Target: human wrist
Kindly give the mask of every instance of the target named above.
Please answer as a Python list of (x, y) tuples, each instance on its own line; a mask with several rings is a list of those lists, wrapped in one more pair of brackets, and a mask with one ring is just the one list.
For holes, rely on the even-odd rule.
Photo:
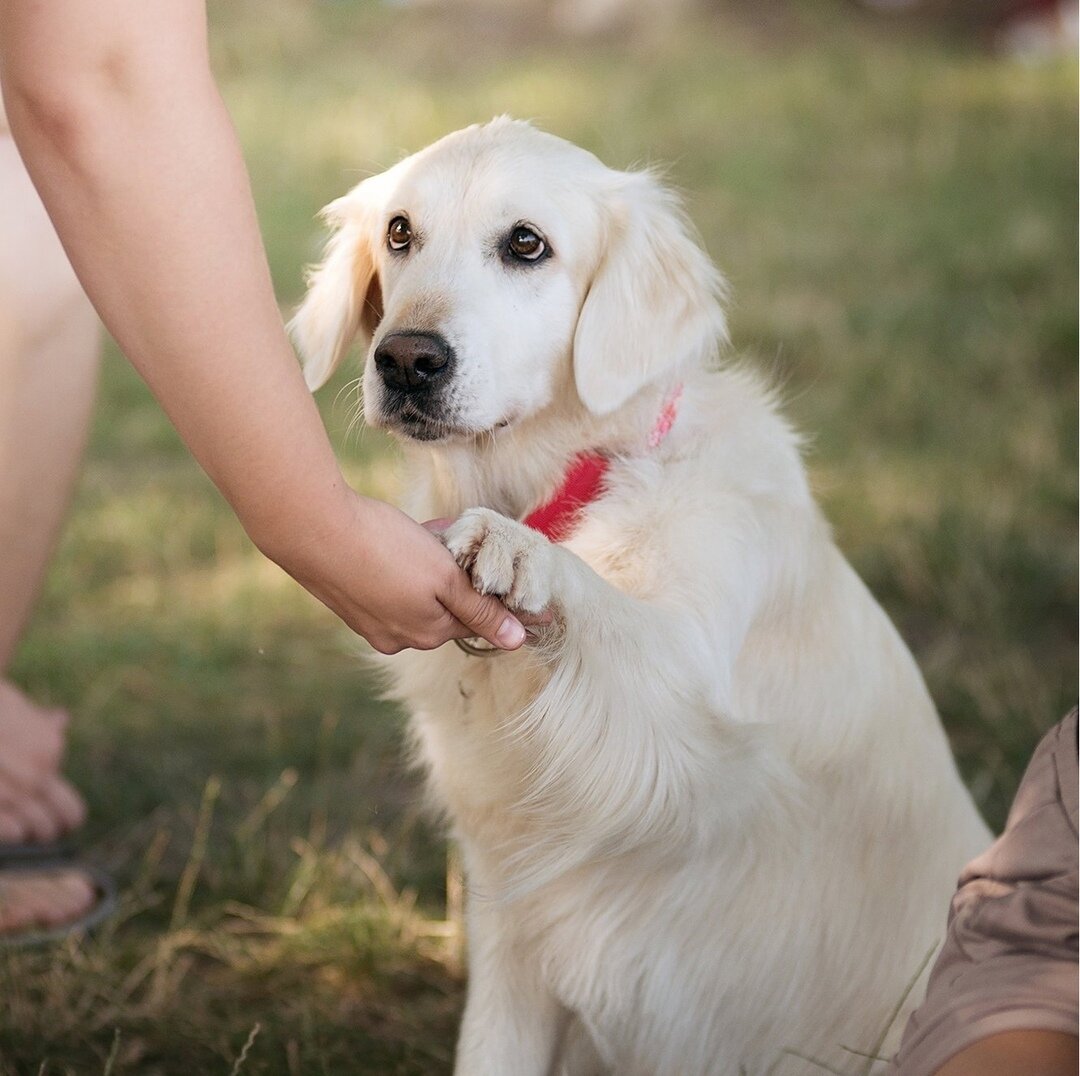
[(355, 529), (360, 514), (357, 510), (360, 499), (338, 471), (321, 484), (313, 484), (299, 494), (279, 492), (270, 500), (242, 508), (233, 505), (247, 534), (263, 554), (295, 578), (301, 579), (311, 574), (324, 560), (328, 550), (337, 548), (343, 534)]

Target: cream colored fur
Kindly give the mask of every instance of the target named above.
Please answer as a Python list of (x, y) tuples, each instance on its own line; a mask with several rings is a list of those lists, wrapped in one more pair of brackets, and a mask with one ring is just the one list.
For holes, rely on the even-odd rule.
[[(757, 375), (712, 361), (724, 333), (722, 280), (689, 233), (672, 196), (650, 175), (611, 171), (586, 152), (522, 123), (499, 120), (456, 133), (362, 184), (329, 208), (336, 235), (292, 326), (313, 388), (326, 379), (358, 334), (369, 353), (364, 382), (367, 421), (395, 426), (371, 353), (390, 331), (440, 332), (454, 347), (458, 361), (436, 441), (405, 442), (410, 510), (418, 518), (457, 517), (445, 540), (479, 586), (526, 610), (554, 609), (556, 622), (521, 652), (477, 659), (452, 646), (385, 659), (398, 697), (409, 709), (419, 753), (464, 854), (469, 888), (469, 990), (455, 1070), (461, 1076), (609, 1073), (628, 1076), (729, 1076), (822, 1071), (784, 1051), (811, 1055), (842, 1071), (861, 1072), (866, 1061), (843, 1049), (870, 1050), (928, 948), (940, 938), (956, 873), (990, 838), (958, 776), (922, 677), (892, 625), (837, 550), (809, 491), (796, 437)], [(553, 493), (571, 457), (586, 449), (612, 455), (607, 489), (563, 546), (516, 522)], [(510, 268), (495, 254), (499, 236), (521, 221), (541, 230), (553, 253), (543, 265)], [(677, 423), (657, 449), (646, 444), (662, 404), (677, 382), (685, 385)], [(405, 256), (387, 251), (387, 222), (405, 212), (418, 238)]]

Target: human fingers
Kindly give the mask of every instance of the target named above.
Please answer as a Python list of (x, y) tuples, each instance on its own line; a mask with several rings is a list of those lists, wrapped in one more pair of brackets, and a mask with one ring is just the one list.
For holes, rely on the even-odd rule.
[(466, 574), (459, 569), (450, 575), (446, 590), (440, 596), (440, 601), (452, 616), (463, 625), (469, 635), (481, 637), (494, 646), (506, 650), (515, 650), (522, 645), (526, 637), (525, 628), (519, 619), (507, 611), (504, 605), (492, 596), (479, 594), (473, 587)]
[(514, 614), (518, 619), (526, 628), (537, 627), (544, 627), (549, 625), (553, 622), (554, 616), (553, 612), (549, 609), (545, 609), (538, 613), (528, 613), (517, 609)]
[(422, 522), (422, 526), (430, 532), (438, 536), (452, 524), (453, 520), (451, 517), (440, 517)]

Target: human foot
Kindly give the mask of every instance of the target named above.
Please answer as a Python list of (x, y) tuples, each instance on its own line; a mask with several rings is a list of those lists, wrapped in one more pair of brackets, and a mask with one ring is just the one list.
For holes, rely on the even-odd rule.
[[(99, 900), (98, 887), (88, 872), (76, 866), (33, 865), (31, 851), (36, 845), (45, 853), (47, 846), (83, 824), (87, 810), (80, 794), (59, 774), (66, 740), (67, 715), (63, 711), (39, 706), (8, 682), (0, 679), (0, 942), (31, 932), (49, 931), (82, 921)], [(22, 853), (5, 855), (3, 850), (23, 847)]]
[(86, 815), (86, 805), (78, 793), (59, 773), (64, 750), (67, 716), (63, 711), (40, 707), (7, 681), (0, 680), (0, 845), (47, 844), (82, 825)]
[(75, 923), (84, 918), (99, 899), (94, 882), (88, 874), (75, 867), (51, 867), (8, 869), (0, 867), (0, 948), (4, 939), (31, 931), (49, 930)]

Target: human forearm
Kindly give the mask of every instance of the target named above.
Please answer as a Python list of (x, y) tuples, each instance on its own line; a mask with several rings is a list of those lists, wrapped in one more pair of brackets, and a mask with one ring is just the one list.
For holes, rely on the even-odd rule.
[[(260, 239), (247, 176), (232, 127), (209, 72), (200, 5), (172, 3), (137, 12), (132, 3), (89, 5), (37, 5), (5, 4), (0, 39), (5, 94), (13, 133), (85, 288), (123, 350), (151, 386), (192, 451), (232, 504), (254, 539), (272, 553), (293, 543), (290, 526), (314, 522), (340, 502), (344, 487), (318, 414), (304, 387), (281, 324)], [(43, 34), (50, 50), (73, 55), (62, 71), (42, 79), (35, 40)], [(123, 33), (100, 31), (111, 10)]]

